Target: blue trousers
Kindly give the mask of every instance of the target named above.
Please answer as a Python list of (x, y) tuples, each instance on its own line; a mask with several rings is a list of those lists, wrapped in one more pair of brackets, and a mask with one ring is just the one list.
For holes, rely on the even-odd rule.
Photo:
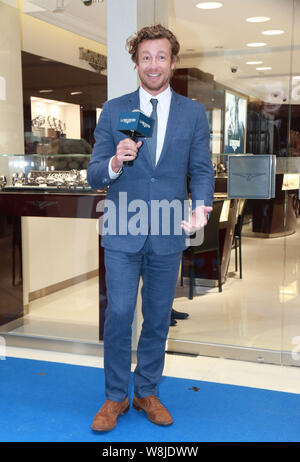
[(143, 248), (137, 253), (128, 253), (105, 249), (106, 282), (108, 302), (105, 315), (104, 334), (104, 363), (106, 396), (110, 399), (116, 401), (121, 401), (127, 398), (131, 368), (131, 343), (132, 331), (131, 327), (133, 320), (140, 277), (142, 277), (142, 306), (143, 322), (137, 350), (137, 365), (134, 372), (134, 393), (139, 399), (151, 395), (157, 395), (157, 387), (162, 375), (165, 356), (165, 347), (169, 329), (171, 312), (177, 281), (181, 256), (181, 252), (167, 255), (158, 255), (153, 252), (150, 238), (148, 238)]

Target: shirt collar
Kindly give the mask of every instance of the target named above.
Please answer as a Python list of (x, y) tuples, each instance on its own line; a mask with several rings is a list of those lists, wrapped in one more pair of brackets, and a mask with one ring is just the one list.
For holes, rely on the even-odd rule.
[(161, 102), (167, 99), (171, 99), (171, 89), (170, 84), (164, 91), (155, 96), (154, 96), (147, 92), (144, 88), (140, 86), (139, 91), (140, 101), (147, 105), (148, 101), (149, 103), (151, 98), (154, 98), (158, 100), (158, 102)]

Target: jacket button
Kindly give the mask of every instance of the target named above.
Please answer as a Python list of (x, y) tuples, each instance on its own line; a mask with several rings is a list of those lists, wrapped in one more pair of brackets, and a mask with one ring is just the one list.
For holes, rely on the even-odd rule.
[(157, 180), (156, 179), (152, 177), (151, 180), (152, 184), (153, 183)]

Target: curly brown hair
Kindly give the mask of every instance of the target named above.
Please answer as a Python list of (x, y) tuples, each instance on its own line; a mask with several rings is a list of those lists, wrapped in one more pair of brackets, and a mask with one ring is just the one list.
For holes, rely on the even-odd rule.
[(169, 40), (171, 47), (171, 55), (172, 59), (178, 60), (178, 56), (180, 48), (180, 45), (175, 36), (172, 32), (160, 24), (155, 25), (143, 27), (135, 36), (127, 38), (126, 45), (132, 60), (136, 64), (138, 64), (138, 47), (141, 42), (145, 40), (152, 40), (165, 38)]

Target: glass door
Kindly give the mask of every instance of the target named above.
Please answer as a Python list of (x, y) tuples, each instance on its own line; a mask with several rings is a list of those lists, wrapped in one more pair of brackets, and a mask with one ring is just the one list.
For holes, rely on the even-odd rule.
[[(182, 270), (173, 307), (174, 319), (169, 332), (168, 351), (250, 360), (276, 364), (289, 363), (300, 366), (299, 257), (299, 204), (298, 200), (300, 167), (297, 156), (300, 156), (299, 119), (300, 77), (297, 73), (300, 34), (296, 27), (299, 16), (299, 1), (287, 0), (242, 3), (228, 0), (223, 2), (223, 6), (214, 10), (200, 10), (199, 21), (198, 49), (183, 56), (181, 65), (187, 64), (187, 94), (205, 105), (211, 130), (211, 148), (216, 177), (215, 200), (224, 200), (218, 227), (222, 287), (218, 285), (218, 266), (217, 251), (199, 251), (198, 258), (192, 264), (187, 251), (183, 256)], [(257, 199), (252, 197), (228, 198), (228, 156), (257, 155), (276, 155), (276, 174), (274, 178), (274, 197)], [(178, 14), (183, 21), (185, 13), (175, 1)], [(194, 275), (191, 292), (191, 269), (193, 265)], [(247, 174), (243, 179), (245, 186), (250, 178)], [(183, 320), (177, 312), (188, 314)], [(260, 182), (258, 188), (266, 186)], [(196, 64), (197, 69), (190, 70)]]
[(295, 1), (293, 7), (293, 24), (292, 51), (289, 99), (291, 103), (289, 107), (288, 120), (289, 120), (288, 131), (289, 146), (288, 155), (284, 162), (285, 180), (285, 198), (287, 217), (291, 203), (295, 211), (296, 219), (296, 231), (293, 235), (286, 238), (284, 244), (284, 281), (281, 291), (281, 295), (284, 305), (282, 325), (282, 341), (283, 345), (282, 360), (283, 364), (289, 364), (300, 367), (300, 278), (299, 267), (300, 261), (299, 218), (299, 204), (300, 152), (300, 84), (299, 53), (298, 46), (300, 39), (300, 33), (297, 25), (300, 19), (300, 5), (299, 1)]

